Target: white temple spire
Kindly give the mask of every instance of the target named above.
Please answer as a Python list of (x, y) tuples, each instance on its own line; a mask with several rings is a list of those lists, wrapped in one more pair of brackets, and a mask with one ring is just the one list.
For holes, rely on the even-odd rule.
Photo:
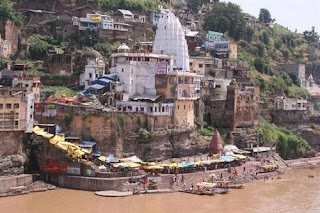
[(185, 72), (189, 72), (189, 59), (187, 41), (186, 43), (185, 35), (180, 22), (171, 11), (167, 14), (164, 14), (162, 18), (160, 18), (157, 31), (156, 32), (156, 36), (154, 42), (153, 49), (153, 53), (158, 54), (165, 54), (169, 55), (174, 56), (175, 62), (175, 68), (181, 69)]

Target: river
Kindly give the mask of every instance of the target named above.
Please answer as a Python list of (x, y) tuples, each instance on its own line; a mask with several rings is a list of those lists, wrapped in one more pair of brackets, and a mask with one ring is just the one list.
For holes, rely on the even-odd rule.
[[(212, 212), (233, 213), (267, 213), (271, 212), (284, 213), (316, 213), (320, 212), (320, 169), (303, 169), (295, 171), (293, 170), (288, 171), (286, 175), (283, 175), (281, 180), (269, 180), (265, 182), (261, 180), (247, 184), (245, 189), (239, 190), (232, 190), (229, 195), (201, 196), (179, 193), (151, 195), (142, 195), (123, 198), (108, 198), (96, 196), (91, 192), (80, 191), (63, 189), (5, 198), (0, 198), (0, 212), (11, 213), (58, 213), (62, 212), (75, 213), (121, 213), (181, 213), (194, 212), (201, 213)], [(308, 178), (308, 175), (314, 175), (314, 178)]]

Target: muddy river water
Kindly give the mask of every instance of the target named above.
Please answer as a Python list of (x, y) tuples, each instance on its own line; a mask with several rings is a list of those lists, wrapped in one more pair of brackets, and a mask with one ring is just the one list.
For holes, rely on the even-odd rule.
[[(204, 213), (208, 212), (223, 213), (267, 213), (271, 212), (280, 213), (320, 213), (320, 169), (302, 169), (297, 171), (291, 170), (283, 175), (281, 180), (255, 181), (246, 185), (246, 188), (241, 190), (232, 190), (230, 194), (226, 195), (217, 195), (210, 197), (185, 194), (181, 193), (150, 195), (142, 195), (123, 198), (109, 198), (99, 197), (90, 192), (63, 189), (51, 191), (18, 196), (14, 197), (0, 198), (0, 212), (9, 213), (58, 213), (62, 212), (75, 213), (128, 213), (186, 213), (191, 212)], [(308, 178), (311, 174), (315, 178)]]

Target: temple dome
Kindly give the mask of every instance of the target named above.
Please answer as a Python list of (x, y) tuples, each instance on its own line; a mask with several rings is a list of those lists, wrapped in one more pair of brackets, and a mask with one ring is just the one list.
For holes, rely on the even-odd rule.
[(183, 29), (180, 22), (171, 11), (169, 13), (164, 15), (159, 21), (153, 46), (153, 53), (158, 54), (164, 54), (168, 55), (173, 56), (175, 60), (175, 65), (174, 63), (175, 68), (181, 69), (186, 72), (190, 71), (189, 70), (189, 61), (188, 48)]
[(93, 50), (90, 50), (86, 51), (83, 55), (83, 57), (94, 58), (103, 58), (103, 56), (98, 51), (91, 49)]

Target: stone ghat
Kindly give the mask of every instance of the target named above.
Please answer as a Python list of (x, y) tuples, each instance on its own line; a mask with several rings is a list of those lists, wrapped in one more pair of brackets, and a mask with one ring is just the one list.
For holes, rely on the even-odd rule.
[(33, 176), (29, 174), (22, 174), (24, 175), (12, 176), (5, 176), (1, 177), (0, 175), (0, 194), (6, 193), (10, 191), (14, 188), (16, 187), (27, 186), (33, 183)]
[[(45, 180), (46, 182), (62, 188), (90, 191), (96, 191), (111, 190), (122, 191), (124, 183), (129, 182), (130, 177), (114, 178), (101, 178), (93, 177), (71, 176), (66, 175), (50, 174), (46, 174), (45, 176)], [(145, 177), (142, 175), (140, 176), (134, 176), (134, 178), (140, 178)]]

